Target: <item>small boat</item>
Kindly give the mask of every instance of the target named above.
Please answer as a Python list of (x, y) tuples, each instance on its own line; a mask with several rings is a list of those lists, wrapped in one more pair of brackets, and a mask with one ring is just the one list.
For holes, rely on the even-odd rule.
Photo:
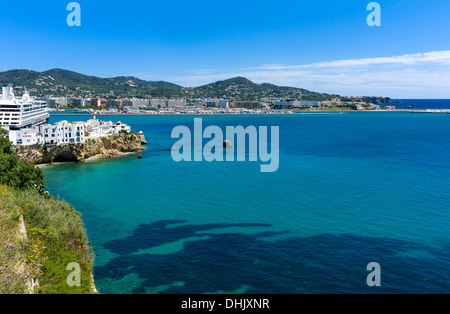
[(408, 109), (412, 109), (415, 108), (415, 105), (410, 105), (404, 108)]
[(138, 155), (138, 159), (143, 159), (144, 157), (142, 155)]

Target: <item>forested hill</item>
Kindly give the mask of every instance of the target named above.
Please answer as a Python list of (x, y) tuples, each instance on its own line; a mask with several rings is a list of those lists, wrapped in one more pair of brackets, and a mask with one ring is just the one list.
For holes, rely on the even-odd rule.
[(242, 100), (246, 101), (257, 100), (265, 97), (286, 98), (309, 100), (330, 100), (340, 96), (309, 91), (305, 89), (285, 86), (279, 86), (267, 83), (257, 84), (243, 77), (237, 77), (197, 87), (183, 87), (169, 82), (159, 81), (146, 81), (135, 77), (125, 76), (110, 78), (102, 78), (60, 69), (53, 69), (48, 71), (42, 72), (27, 70), (12, 70), (0, 73), (0, 82), (1, 86), (13, 85), (18, 93), (27, 88), (33, 96), (43, 97), (48, 95), (74, 97), (97, 97), (112, 98), (133, 97), (144, 98), (149, 96), (154, 97), (164, 97), (171, 98), (182, 97), (190, 99), (201, 98), (227, 98), (238, 101)]

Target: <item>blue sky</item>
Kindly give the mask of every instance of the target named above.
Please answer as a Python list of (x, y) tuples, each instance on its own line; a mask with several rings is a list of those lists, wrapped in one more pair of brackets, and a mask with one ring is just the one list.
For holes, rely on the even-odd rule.
[(135, 0), (123, 1), (77, 0), (81, 7), (81, 27), (69, 27), (66, 22), (68, 0), (49, 0), (31, 1), (25, 0), (2, 3), (0, 11), (0, 71), (20, 68), (42, 71), (54, 68), (63, 68), (86, 74), (104, 77), (131, 75), (150, 80), (166, 80), (186, 86), (195, 86), (238, 75), (245, 76), (258, 83), (267, 82), (306, 88), (311, 90), (349, 95), (377, 95), (398, 98), (450, 98), (450, 2), (443, 0), (402, 0), (380, 1), (382, 23), (381, 27), (369, 27), (366, 22), (368, 0), (326, 0), (306, 1), (230, 0), (226, 1), (204, 0), (167, 1)]

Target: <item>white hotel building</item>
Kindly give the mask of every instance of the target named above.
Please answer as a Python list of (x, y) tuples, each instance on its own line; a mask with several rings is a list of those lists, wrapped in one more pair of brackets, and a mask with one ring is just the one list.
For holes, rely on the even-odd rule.
[(85, 126), (86, 132), (88, 138), (96, 138), (113, 134), (117, 134), (121, 131), (131, 132), (131, 127), (121, 122), (114, 123), (110, 121), (106, 122), (100, 121), (96, 119), (92, 119), (85, 122)]
[(39, 129), (37, 128), (24, 128), (24, 129), (13, 131), (9, 131), (9, 138), (13, 145), (30, 145), (44, 143), (43, 136), (39, 133)]
[(76, 122), (70, 123), (66, 121), (56, 122), (54, 125), (47, 124), (40, 127), (40, 132), (43, 137), (44, 143), (48, 144), (67, 143), (72, 143), (76, 144), (85, 143), (85, 123), (81, 122)]
[(131, 130), (130, 126), (120, 122), (104, 122), (96, 119), (92, 119), (85, 122), (75, 122), (61, 121), (54, 124), (46, 124), (39, 126), (17, 130), (9, 130), (9, 138), (13, 145), (54, 144), (80, 144), (85, 143), (86, 139), (95, 138), (117, 134), (122, 131), (130, 132)]

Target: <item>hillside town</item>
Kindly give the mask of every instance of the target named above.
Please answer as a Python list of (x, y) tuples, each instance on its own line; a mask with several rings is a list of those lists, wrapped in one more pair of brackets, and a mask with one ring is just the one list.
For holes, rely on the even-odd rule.
[(167, 99), (163, 98), (147, 99), (131, 98), (133, 99), (102, 99), (96, 98), (88, 99), (60, 97), (52, 97), (46, 99), (51, 111), (55, 112), (73, 109), (79, 109), (88, 111), (99, 114), (105, 113), (118, 114), (122, 113), (135, 114), (154, 114), (177, 113), (259, 113), (263, 112), (282, 113), (280, 110), (314, 110), (327, 109), (370, 110), (395, 109), (395, 106), (369, 103), (358, 99), (336, 99), (329, 101), (306, 101), (295, 99), (290, 99), (270, 97), (261, 98), (259, 101), (235, 101), (228, 98), (206, 98), (192, 99), (189, 101), (185, 99)]

